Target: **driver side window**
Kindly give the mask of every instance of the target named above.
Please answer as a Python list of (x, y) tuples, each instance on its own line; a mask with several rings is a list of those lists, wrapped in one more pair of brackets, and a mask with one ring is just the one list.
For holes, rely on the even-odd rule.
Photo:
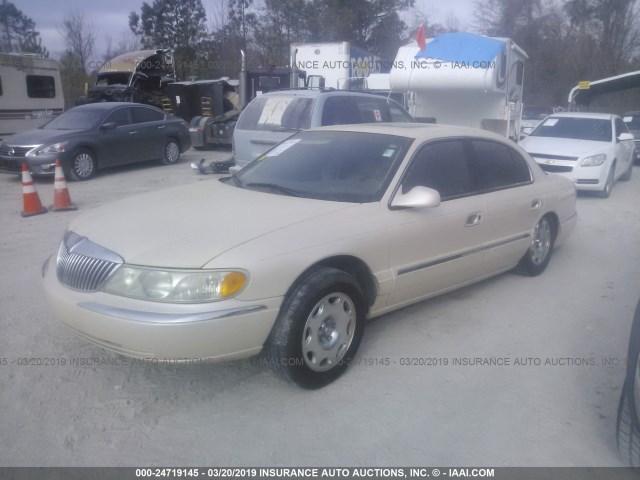
[(437, 190), (443, 200), (465, 196), (475, 191), (475, 183), (470, 170), (463, 140), (453, 140), (428, 144), (418, 151), (408, 169), (402, 184), (402, 192), (406, 193), (416, 186), (425, 186)]
[(119, 108), (110, 114), (103, 123), (115, 123), (118, 127), (123, 126), (130, 124), (129, 108)]

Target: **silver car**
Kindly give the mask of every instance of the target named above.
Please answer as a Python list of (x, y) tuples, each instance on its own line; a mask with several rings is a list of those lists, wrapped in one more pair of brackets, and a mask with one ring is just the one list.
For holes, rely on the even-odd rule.
[(273, 146), (298, 131), (321, 126), (348, 124), (392, 122), (413, 122), (412, 117), (395, 101), (382, 96), (346, 91), (324, 90), (288, 90), (268, 93), (257, 97), (249, 103), (241, 115), (235, 128), (233, 138), (234, 155), (236, 166), (230, 170), (234, 173)]

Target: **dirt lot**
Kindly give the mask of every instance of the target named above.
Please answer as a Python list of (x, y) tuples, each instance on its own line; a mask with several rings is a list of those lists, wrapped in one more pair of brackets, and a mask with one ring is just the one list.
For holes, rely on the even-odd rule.
[[(214, 366), (142, 365), (105, 352), (66, 331), (49, 315), (40, 284), (40, 267), (58, 245), (69, 220), (114, 199), (184, 183), (216, 180), (191, 173), (187, 162), (203, 157), (226, 158), (229, 151), (191, 152), (177, 166), (141, 165), (109, 171), (89, 182), (69, 184), (72, 198), (80, 210), (21, 218), (21, 184), (14, 176), (0, 175), (0, 216), (2, 228), (0, 255), (0, 333), (0, 466), (295, 465), (332, 466), (388, 465), (489, 466), (622, 466), (615, 451), (615, 421), (632, 313), (640, 293), (640, 166), (630, 182), (617, 184), (609, 200), (583, 195), (578, 199), (579, 223), (572, 237), (557, 250), (546, 273), (531, 279), (510, 273), (375, 320), (368, 325), (356, 364), (343, 378), (321, 391), (307, 392), (286, 384), (254, 359)], [(53, 189), (51, 180), (35, 182), (43, 204), (51, 203)], [(215, 221), (216, 211), (226, 205), (208, 205), (201, 221)], [(23, 365), (30, 356), (53, 365)], [(482, 365), (490, 357), (502, 365)]]

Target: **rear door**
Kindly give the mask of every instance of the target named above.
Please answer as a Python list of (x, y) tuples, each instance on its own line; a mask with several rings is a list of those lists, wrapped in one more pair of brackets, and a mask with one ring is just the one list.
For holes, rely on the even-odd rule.
[(469, 141), (473, 154), (472, 161), (480, 179), (483, 196), (486, 207), (485, 226), (491, 234), (485, 247), (486, 251), (484, 273), (489, 273), (509, 268), (518, 262), (531, 243), (531, 235), (532, 229), (542, 215), (545, 199), (538, 187), (532, 180), (532, 175), (525, 159), (514, 149), (500, 142), (482, 139), (473, 139)]

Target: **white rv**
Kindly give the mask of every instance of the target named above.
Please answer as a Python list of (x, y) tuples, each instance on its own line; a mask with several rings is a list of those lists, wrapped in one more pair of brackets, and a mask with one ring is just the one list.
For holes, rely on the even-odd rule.
[(38, 127), (61, 113), (64, 108), (64, 100), (60, 75), (59, 65), (55, 60), (32, 54), (0, 53), (0, 139), (15, 133), (24, 131)]
[(519, 137), (522, 108), (524, 65), (527, 54), (510, 39), (488, 37), (467, 33), (447, 33), (426, 41), (426, 49), (421, 49), (416, 41), (401, 47), (398, 52), (390, 73), (390, 86), (393, 92), (406, 94), (409, 113), (418, 121), (474, 127), (495, 132), (515, 140)]
[(324, 77), (324, 88), (345, 89), (353, 89), (353, 81), (362, 83), (362, 79), (373, 73), (388, 72), (389, 62), (376, 55), (355, 46), (348, 42), (333, 42), (331, 43), (300, 43), (291, 45), (291, 56), (295, 63), (295, 68), (305, 71), (307, 77)]

